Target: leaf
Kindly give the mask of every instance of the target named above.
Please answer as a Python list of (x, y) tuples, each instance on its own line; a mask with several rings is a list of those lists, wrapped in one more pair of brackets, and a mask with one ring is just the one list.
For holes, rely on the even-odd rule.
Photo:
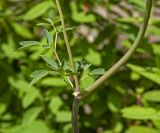
[(7, 129), (5, 133), (54, 133), (54, 130), (51, 131), (49, 127), (48, 127), (44, 121), (40, 120), (35, 120), (37, 121), (32, 122), (32, 124), (28, 125), (16, 125), (12, 127), (9, 129)]
[(22, 132), (20, 133), (53, 133), (54, 131), (55, 130), (50, 131), (52, 130), (47, 126), (45, 122), (41, 120), (37, 120), (33, 122), (30, 126), (26, 127), (26, 129), (22, 129)]
[(23, 41), (19, 43), (20, 45), (25, 47), (39, 44), (41, 43), (37, 41)]
[(62, 65), (61, 65), (64, 70), (67, 70), (68, 66), (69, 67), (67, 62), (64, 58), (62, 61)]
[(31, 75), (31, 77), (40, 77), (38, 76), (45, 74), (43, 73), (48, 73), (48, 71), (46, 70), (38, 70), (34, 71)]
[(91, 14), (86, 14), (83, 12), (78, 13), (72, 14), (72, 19), (77, 22), (82, 23), (89, 23), (97, 21), (96, 20), (96, 19), (95, 15)]
[(29, 29), (26, 27), (22, 25), (17, 23), (13, 23), (12, 25), (14, 29), (14, 30), (18, 35), (27, 39), (29, 39), (33, 38), (33, 36)]
[(44, 18), (44, 20), (48, 22), (48, 23), (52, 25), (57, 23), (61, 21), (60, 17), (59, 16), (53, 19), (55, 20), (50, 19), (52, 18)]
[(57, 70), (58, 69), (58, 65), (57, 64), (52, 58), (48, 57), (45, 55), (41, 55), (42, 59), (47, 62), (47, 63), (52, 69)]
[(47, 41), (47, 43), (49, 46), (50, 48), (50, 46), (53, 42), (53, 36), (51, 32), (50, 32), (46, 29), (44, 29), (44, 34)]
[(57, 96), (56, 96), (52, 97), (52, 98), (49, 104), (49, 108), (53, 114), (56, 114), (59, 110), (59, 108), (63, 105), (63, 101)]
[(103, 75), (105, 73), (105, 69), (103, 68), (97, 68), (99, 69), (95, 69), (90, 72), (89, 75), (95, 76), (99, 75)]
[(38, 23), (35, 25), (45, 27), (49, 26), (49, 24), (47, 23)]
[(38, 70), (34, 71), (31, 75), (33, 78), (29, 85), (30, 86), (31, 86), (39, 80), (47, 75), (48, 75), (48, 71), (46, 70)]
[(71, 16), (74, 21), (82, 23), (88, 23), (93, 22), (97, 19), (96, 18), (94, 14), (87, 14), (83, 12), (78, 12), (78, 8), (76, 3), (74, 2), (71, 3), (72, 16)]
[(42, 48), (46, 49), (50, 47), (48, 44), (46, 45), (42, 45)]
[(160, 85), (160, 78), (158, 77), (160, 77), (158, 73), (153, 71), (151, 70), (153, 69), (149, 69), (145, 68), (135, 65), (131, 64), (127, 64), (127, 68), (128, 67), (132, 70), (136, 72), (140, 75), (156, 83)]
[(58, 70), (59, 73), (62, 77), (65, 76), (65, 71), (61, 66)]
[(22, 100), (22, 104), (24, 108), (26, 108), (30, 106), (39, 95), (39, 91), (35, 89), (33, 89), (31, 90), (25, 94)]
[(155, 109), (151, 108), (136, 106), (130, 106), (132, 107), (127, 107), (121, 110), (123, 117), (130, 119), (142, 120), (153, 119), (159, 119), (159, 118), (158, 114)]
[(86, 88), (92, 84), (94, 84), (92, 83), (96, 80), (92, 77), (90, 76), (86, 76), (82, 79), (84, 80), (81, 80), (80, 84), (81, 82), (81, 88)]
[(119, 111), (121, 108), (123, 104), (122, 99), (121, 101), (122, 96), (123, 95), (121, 95), (116, 91), (112, 91), (114, 90), (110, 91), (109, 90), (107, 97), (107, 103), (108, 107), (110, 110), (111, 111), (114, 113), (120, 112)]
[[(29, 83), (24, 80), (16, 80), (12, 78), (14, 77), (10, 78), (9, 79), (9, 83), (13, 88), (18, 90), (19, 92), (23, 94), (24, 93), (28, 93), (28, 92), (33, 90), (36, 89), (34, 86), (31, 86), (29, 89), (28, 86)], [(23, 86), (23, 87), (22, 88), (22, 86)]]
[(137, 5), (138, 8), (138, 5), (140, 9), (144, 9), (145, 7), (144, 1), (131, 0), (128, 1), (131, 3)]
[(0, 103), (0, 116), (6, 111), (7, 107), (8, 106), (4, 103)]
[(48, 23), (52, 25), (53, 23), (52, 19), (50, 18), (44, 18), (44, 20), (48, 22)]
[(29, 21), (39, 17), (43, 15), (51, 6), (52, 8), (53, 2), (49, 1), (45, 1), (43, 2), (42, 2), (34, 6), (24, 15), (24, 19)]
[(61, 111), (57, 112), (55, 121), (58, 122), (70, 122), (71, 120), (71, 113), (68, 111)]
[(40, 44), (40, 42), (36, 41), (23, 41), (19, 43), (22, 47), (18, 48), (18, 50), (24, 49), (32, 46), (35, 46)]
[(87, 62), (91, 63), (92, 64), (97, 66), (101, 65), (102, 62), (100, 53), (90, 48), (88, 51), (88, 53), (85, 58)]
[(92, 65), (88, 63), (89, 62), (83, 61), (81, 63), (80, 61), (81, 67), (82, 69), (86, 70)]
[(48, 71), (49, 74), (55, 76), (60, 76), (59, 73), (60, 72), (54, 71)]
[(48, 86), (61, 87), (66, 87), (66, 84), (63, 79), (59, 78), (55, 78), (53, 77), (51, 78), (46, 78), (42, 80), (41, 85)]
[(152, 91), (147, 91), (147, 92), (143, 94), (143, 98), (148, 101), (155, 102), (160, 102), (160, 90), (150, 90)]
[(132, 126), (128, 129), (127, 129), (125, 133), (159, 133), (159, 131), (154, 128), (151, 128), (143, 126)]
[(40, 107), (32, 107), (32, 108), (26, 111), (23, 118), (23, 123), (24, 125), (28, 125), (32, 124), (33, 120), (34, 122), (35, 120), (41, 112), (42, 110), (42, 108)]
[[(67, 30), (65, 31), (69, 31), (74, 30), (79, 28), (77, 27), (69, 27), (65, 29)], [(62, 26), (58, 26), (60, 27), (57, 27), (57, 31), (60, 33), (64, 31), (63, 30)]]

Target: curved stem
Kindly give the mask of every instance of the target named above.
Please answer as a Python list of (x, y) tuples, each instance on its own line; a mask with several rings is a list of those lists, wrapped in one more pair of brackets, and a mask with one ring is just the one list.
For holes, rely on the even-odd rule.
[(132, 46), (124, 56), (115, 64), (102, 76), (97, 80), (90, 86), (81, 94), (81, 98), (84, 98), (85, 97), (94, 91), (111, 76), (123, 65), (127, 62), (134, 53), (142, 40), (147, 28), (151, 12), (152, 4), (153, 4), (153, 0), (147, 0), (146, 5), (146, 10), (144, 16), (143, 22), (140, 28), (139, 32), (135, 41)]
[[(69, 43), (68, 36), (67, 36), (65, 24), (64, 19), (63, 13), (61, 7), (60, 2), (59, 1), (61, 0), (56, 0), (57, 7), (59, 12), (60, 17), (63, 30), (64, 39), (66, 44), (67, 49), (69, 57), (73, 70), (75, 71), (75, 68), (73, 59), (71, 49)], [(76, 88), (76, 92), (79, 93), (80, 93), (80, 89), (78, 79), (76, 75), (74, 75), (74, 77)]]

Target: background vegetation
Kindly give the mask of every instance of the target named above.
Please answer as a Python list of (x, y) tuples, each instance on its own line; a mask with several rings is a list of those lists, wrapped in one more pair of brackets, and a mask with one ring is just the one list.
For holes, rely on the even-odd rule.
[[(20, 46), (19, 42), (23, 40), (35, 40), (45, 44), (44, 29), (40, 26), (45, 22), (44, 18), (50, 18), (55, 21), (58, 20), (58, 12), (54, 1), (50, 0), (0, 0), (0, 133), (36, 133), (71, 133), (71, 110), (73, 98), (72, 91), (62, 79), (49, 76), (44, 78), (31, 87), (28, 86), (31, 79), (30, 74), (35, 70), (47, 67), (46, 63), (38, 56), (45, 54), (54, 58), (52, 49), (41, 49), (41, 47), (34, 47), (21, 51), (14, 51)], [(151, 18), (149, 27), (140, 47), (130, 60), (127, 65), (123, 67), (102, 86), (95, 92), (80, 103), (80, 114), (79, 124), (81, 133), (160, 133), (160, 89), (159, 91), (160, 83), (160, 18), (160, 1), (156, 0), (154, 4), (153, 14)], [(77, 27), (73, 30), (68, 32), (70, 43), (73, 53), (74, 61), (86, 61), (92, 65), (91, 69), (102, 67), (106, 69), (110, 68), (131, 46), (136, 37), (142, 18), (145, 5), (145, 1), (141, 0), (77, 0), (61, 1), (67, 27)], [(58, 41), (57, 52), (61, 58), (68, 59), (65, 43), (62, 34), (59, 34)], [(82, 90), (94, 82), (95, 78), (87, 75), (80, 83)], [(60, 23), (56, 22), (57, 27), (60, 28)], [(53, 30), (49, 27), (47, 29)]]

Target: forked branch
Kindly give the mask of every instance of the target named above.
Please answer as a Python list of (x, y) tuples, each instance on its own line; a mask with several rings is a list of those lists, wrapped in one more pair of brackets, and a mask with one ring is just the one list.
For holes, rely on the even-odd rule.
[(143, 23), (142, 23), (139, 31), (137, 37), (132, 46), (124, 56), (115, 64), (102, 76), (98, 79), (90, 86), (88, 88), (87, 87), (83, 93), (82, 91), (81, 97), (84, 98), (94, 91), (110, 77), (123, 65), (127, 62), (134, 53), (135, 52), (137, 48), (140, 44), (143, 38), (147, 28), (150, 16), (153, 3), (154, 0), (147, 0), (146, 3), (146, 7), (144, 15)]

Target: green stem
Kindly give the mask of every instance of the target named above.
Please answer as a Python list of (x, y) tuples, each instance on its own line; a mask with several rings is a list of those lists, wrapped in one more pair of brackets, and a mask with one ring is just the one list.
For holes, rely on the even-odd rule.
[(74, 97), (74, 99), (72, 109), (72, 129), (73, 133), (79, 133), (78, 120), (79, 104), (79, 100), (81, 100), (76, 98), (78, 97)]
[[(63, 30), (64, 39), (66, 44), (67, 49), (69, 57), (73, 70), (75, 71), (75, 67), (72, 55), (71, 49), (69, 43), (68, 37), (66, 32), (65, 21), (64, 23), (64, 18), (60, 3), (60, 0), (56, 0), (57, 7), (59, 12), (60, 17)], [(76, 75), (74, 75), (74, 79), (76, 87), (77, 94), (78, 93), (80, 93), (80, 89), (78, 79)]]
[(127, 62), (134, 53), (142, 40), (147, 28), (151, 12), (152, 5), (154, 0), (147, 0), (146, 5), (146, 10), (144, 16), (143, 22), (140, 28), (139, 32), (135, 41), (132, 46), (124, 56), (115, 64), (102, 76), (92, 84), (92, 85), (85, 89), (85, 90), (81, 95), (82, 99), (83, 98), (87, 96), (94, 91), (102, 84), (111, 76), (123, 65)]
[[(80, 88), (78, 79), (76, 75), (74, 75), (75, 86), (74, 95), (74, 99), (72, 109), (72, 125), (73, 133), (79, 133), (78, 122), (78, 118), (79, 102), (80, 98), (79, 97), (80, 92)], [(68, 36), (67, 36), (65, 24), (63, 15), (60, 3), (59, 1), (61, 0), (56, 0), (56, 2), (58, 9), (60, 17), (63, 30), (64, 39), (65, 41), (68, 53), (71, 64), (74, 71), (75, 73), (75, 67), (72, 55), (71, 49), (69, 43)]]

